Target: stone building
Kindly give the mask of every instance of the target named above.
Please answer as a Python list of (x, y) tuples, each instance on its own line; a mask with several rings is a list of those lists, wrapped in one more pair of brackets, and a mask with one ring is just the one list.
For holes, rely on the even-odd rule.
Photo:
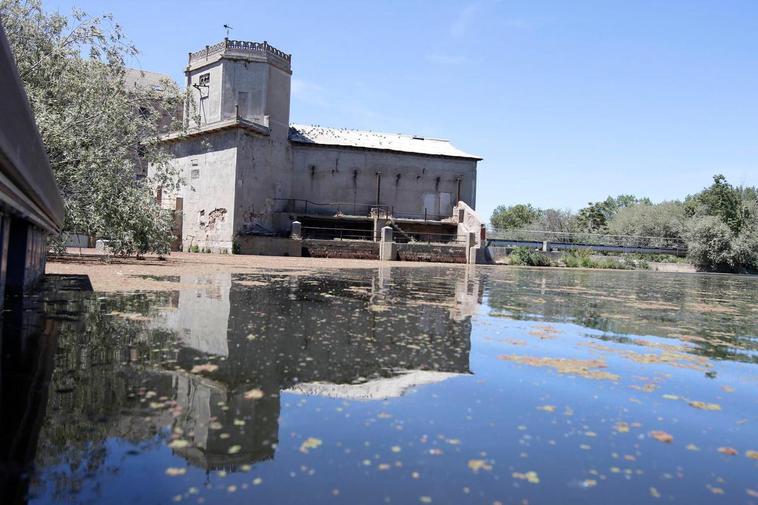
[(341, 230), (348, 223), (360, 230), (377, 212), (385, 218), (437, 222), (450, 217), (457, 202), (462, 201), (474, 209), (476, 196), (476, 167), (481, 158), (459, 150), (446, 140), (407, 135), (290, 124), (290, 104), (291, 56), (267, 43), (226, 40), (189, 54), (186, 70), (186, 87), (192, 91), (193, 101), (185, 110), (186, 131), (166, 135), (184, 185), (176, 194), (160, 193), (163, 206), (182, 211), (181, 236), (184, 251), (194, 247), (216, 251), (231, 251), (236, 237), (255, 235), (285, 235), (295, 219)]

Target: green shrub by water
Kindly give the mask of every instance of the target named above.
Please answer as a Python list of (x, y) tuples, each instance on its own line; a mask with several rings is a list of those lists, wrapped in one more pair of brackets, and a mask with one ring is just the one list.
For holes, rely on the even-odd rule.
[(533, 266), (551, 266), (552, 262), (548, 256), (537, 251), (524, 247), (515, 247), (510, 255), (511, 265)]
[(562, 255), (561, 260), (566, 267), (573, 268), (617, 269), (632, 269), (641, 268), (646, 269), (650, 266), (644, 261), (636, 261), (630, 257), (625, 257), (620, 260), (614, 258), (608, 257), (597, 259), (593, 257), (593, 252), (589, 250), (578, 250), (570, 250)]

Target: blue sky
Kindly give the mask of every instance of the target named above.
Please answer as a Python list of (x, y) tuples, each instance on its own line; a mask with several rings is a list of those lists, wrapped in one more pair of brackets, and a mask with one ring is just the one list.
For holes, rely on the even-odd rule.
[(75, 5), (92, 14), (111, 12), (142, 52), (136, 67), (170, 74), (181, 84), (187, 53), (224, 38), (224, 22), (234, 27), (230, 38), (268, 42), (293, 55), (293, 83), (292, 122), (418, 134), (451, 139), (459, 148), (484, 157), (479, 166), (477, 207), (486, 218), (496, 205), (529, 202), (541, 207), (577, 208), (611, 194), (631, 193), (659, 200), (680, 198), (709, 184), (714, 173), (721, 172), (735, 184), (758, 185), (758, 1), (708, 1), (564, 1), (355, 1), (148, 1), (46, 0), (45, 6), (66, 13)]

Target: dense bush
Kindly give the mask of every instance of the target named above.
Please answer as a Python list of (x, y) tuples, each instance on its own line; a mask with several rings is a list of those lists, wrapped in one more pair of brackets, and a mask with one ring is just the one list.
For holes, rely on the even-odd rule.
[(688, 257), (699, 270), (737, 273), (758, 272), (758, 199), (755, 188), (732, 187), (722, 175), (716, 175), (712, 185), (699, 193), (688, 197), (685, 201), (685, 211), (689, 217), (685, 234), (688, 248)]
[(510, 255), (510, 261), (512, 265), (533, 266), (551, 266), (552, 262), (548, 256), (540, 252), (524, 247), (515, 247)]
[[(625, 235), (635, 237), (635, 244), (653, 247), (668, 247), (682, 242), (686, 219), (684, 206), (681, 202), (671, 201), (653, 205), (639, 204), (620, 209), (608, 224), (609, 233), (615, 235)], [(656, 239), (649, 239), (644, 237), (661, 237)]]
[(604, 258), (594, 258), (592, 250), (580, 249), (576, 249), (567, 252), (562, 255), (561, 260), (566, 267), (573, 268), (621, 269), (649, 268), (646, 262), (637, 262), (631, 258), (625, 258), (619, 261), (618, 259), (608, 257)]
[(726, 223), (716, 216), (701, 216), (693, 218), (687, 230), (688, 257), (698, 270), (722, 272), (758, 272), (758, 234), (755, 227), (746, 228), (735, 234)]

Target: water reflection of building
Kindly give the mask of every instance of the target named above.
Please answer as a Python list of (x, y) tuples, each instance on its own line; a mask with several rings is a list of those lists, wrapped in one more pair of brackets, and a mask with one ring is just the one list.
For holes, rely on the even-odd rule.
[[(278, 435), (281, 391), (354, 399), (375, 399), (401, 395), (413, 387), (438, 382), (459, 374), (469, 373), (470, 318), (482, 294), (477, 281), (466, 276), (455, 285), (447, 281), (419, 297), (415, 289), (406, 288), (404, 272), (387, 268), (370, 275), (363, 273), (336, 279), (332, 276), (234, 276), (223, 274), (201, 278), (183, 276), (180, 281), (182, 288), (176, 307), (165, 310), (153, 323), (175, 332), (182, 344), (176, 359), (183, 372), (171, 372), (174, 377), (172, 396), (182, 408), (174, 423), (191, 445), (177, 450), (191, 463), (207, 468), (228, 468), (273, 457)], [(218, 366), (207, 378), (191, 371), (200, 363)], [(263, 393), (262, 399), (245, 399), (245, 392), (259, 388)]]

